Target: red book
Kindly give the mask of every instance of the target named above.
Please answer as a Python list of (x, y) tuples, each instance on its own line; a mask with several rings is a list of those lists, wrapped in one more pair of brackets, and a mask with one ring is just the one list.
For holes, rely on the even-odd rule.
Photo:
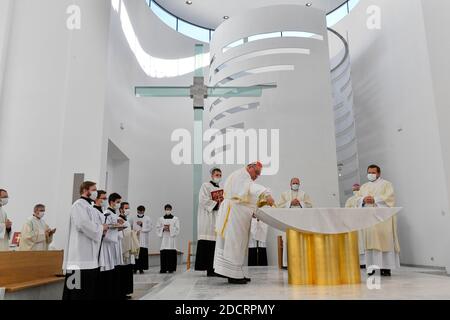
[(19, 246), (21, 234), (21, 232), (14, 232), (11, 244), (14, 245)]
[(218, 202), (219, 200), (219, 199), (223, 198), (224, 192), (224, 190), (222, 189), (218, 189), (220, 190), (216, 190), (211, 192), (211, 196), (212, 200)]

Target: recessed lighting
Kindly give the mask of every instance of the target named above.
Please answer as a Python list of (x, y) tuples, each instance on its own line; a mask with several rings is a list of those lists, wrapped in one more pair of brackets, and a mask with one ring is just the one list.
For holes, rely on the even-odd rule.
[(185, 2), (187, 5), (191, 5), (194, 3), (192, 1), (188, 0)]
[(229, 20), (229, 16), (224, 16), (223, 19), (227, 20), (228, 18)]
[(312, 3), (306, 3), (307, 8), (308, 7), (311, 7), (312, 5)]

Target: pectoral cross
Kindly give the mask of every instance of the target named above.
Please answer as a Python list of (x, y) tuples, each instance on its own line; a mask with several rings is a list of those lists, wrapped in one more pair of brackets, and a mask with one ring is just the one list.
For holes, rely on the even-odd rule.
[(197, 241), (197, 216), (199, 192), (202, 182), (203, 144), (203, 113), (205, 101), (208, 97), (223, 97), (227, 98), (236, 97), (260, 97), (264, 89), (276, 88), (276, 85), (262, 85), (246, 87), (209, 87), (205, 85), (202, 65), (203, 53), (203, 45), (198, 43), (195, 47), (195, 69), (193, 85), (186, 87), (144, 87), (146, 86), (135, 87), (135, 93), (136, 97), (190, 97), (193, 99), (194, 119), (193, 152), (194, 157), (193, 172), (193, 240)]

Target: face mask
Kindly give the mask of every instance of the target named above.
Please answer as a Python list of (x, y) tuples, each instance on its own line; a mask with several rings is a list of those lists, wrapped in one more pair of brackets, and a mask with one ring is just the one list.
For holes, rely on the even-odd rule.
[(217, 184), (219, 184), (221, 182), (221, 178), (213, 178), (212, 181)]
[(37, 217), (39, 218), (43, 218), (45, 214), (45, 212), (44, 211), (40, 211), (39, 213), (38, 211)]
[(293, 184), (291, 187), (292, 190), (294, 191), (298, 191), (299, 190), (299, 186), (301, 185), (298, 184)]
[(92, 193), (91, 191), (90, 199), (95, 201), (97, 199), (98, 193), (97, 191), (93, 191)]
[(171, 215), (172, 211), (170, 210), (166, 210), (165, 213), (167, 215)]
[(353, 191), (353, 195), (356, 195), (354, 196), (358, 195), (359, 191), (355, 191), (357, 190)]
[(130, 209), (128, 209), (124, 210), (125, 217), (126, 215), (127, 217), (130, 213)]
[(8, 200), (10, 199), (7, 198), (1, 198), (0, 201), (0, 205), (3, 206), (7, 205), (8, 204)]
[(120, 207), (120, 203), (117, 203), (115, 204), (113, 209), (118, 210)]
[(367, 177), (370, 182), (373, 182), (377, 180), (377, 175), (375, 174), (368, 174)]
[(106, 199), (102, 201), (101, 205), (103, 208), (107, 208), (108, 206), (108, 202)]

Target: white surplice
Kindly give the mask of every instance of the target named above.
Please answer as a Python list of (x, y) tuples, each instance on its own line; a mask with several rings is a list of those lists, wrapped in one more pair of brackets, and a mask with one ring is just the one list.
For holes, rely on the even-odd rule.
[[(365, 262), (367, 267), (376, 266), (382, 269), (394, 269), (400, 267), (400, 260), (399, 255), (400, 249), (397, 231), (397, 218), (395, 214), (393, 217), (364, 231), (365, 237)], [(384, 207), (395, 207), (395, 196), (393, 186), (389, 181), (380, 178), (373, 182), (369, 182), (361, 186), (359, 193), (360, 196), (357, 201), (358, 207), (368, 206), (362, 203), (365, 196), (374, 196), (375, 204), (369, 206)]]
[[(108, 247), (111, 246), (111, 248), (114, 252), (114, 266), (118, 266), (123, 265), (123, 253), (122, 246), (123, 232), (118, 231), (118, 229), (111, 229), (107, 231), (107, 235), (110, 230), (111, 232), (111, 241), (107, 242)], [(119, 215), (115, 213), (115, 210), (108, 208), (105, 213), (109, 215), (107, 224), (116, 224), (118, 223)], [(105, 238), (104, 243), (106, 239), (106, 235)]]
[(263, 222), (262, 221), (255, 218), (253, 218), (251, 223), (251, 227), (249, 244), (249, 248), (266, 248), (266, 244), (268, 228), (268, 225)]
[(9, 249), (9, 241), (12, 232), (7, 232), (6, 227), (6, 221), (8, 218), (6, 213), (2, 206), (0, 206), (0, 251), (8, 251)]
[(203, 183), (199, 192), (198, 222), (198, 240), (203, 240), (216, 241), (216, 236), (215, 229), (216, 221), (218, 210), (214, 210), (218, 202), (212, 200), (211, 192), (221, 190), (221, 188), (214, 186), (211, 182), (207, 182)]
[(78, 199), (72, 206), (70, 213), (68, 230), (67, 235), (67, 240), (64, 252), (63, 270), (79, 270), (95, 269), (99, 267), (98, 257), (103, 231), (102, 222), (98, 211), (86, 199)]
[[(112, 229), (108, 229), (103, 239), (102, 244), (100, 255), (100, 263), (101, 271), (109, 271), (114, 269), (117, 265), (117, 247), (119, 240), (119, 233), (118, 229), (114, 229), (110, 228)], [(104, 214), (99, 213), (102, 223), (106, 223), (108, 225), (117, 223), (117, 218), (114, 213), (110, 210), (106, 210)]]
[(53, 236), (46, 237), (46, 230), (50, 229), (46, 223), (41, 217), (40, 219), (33, 215), (27, 219), (22, 228), (20, 238), (19, 251), (44, 251), (48, 250), (49, 244), (52, 242)]
[(255, 183), (251, 178), (245, 167), (232, 173), (226, 180), (224, 190), (224, 200), (220, 206), (216, 226), (217, 233), (214, 266), (215, 272), (227, 277), (237, 279), (242, 279), (245, 277), (243, 267), (248, 248), (249, 239), (252, 217), (257, 208), (258, 202), (266, 195), (270, 193), (268, 189)]
[[(160, 217), (156, 226), (157, 234), (161, 239), (162, 237), (161, 243), (160, 250), (177, 250), (176, 243), (176, 238), (180, 231), (180, 223), (178, 218), (174, 217), (170, 219), (166, 219), (164, 216)], [(169, 231), (164, 231), (164, 226), (169, 224)]]
[[(140, 247), (149, 249), (150, 245), (150, 233), (153, 229), (153, 225), (152, 221), (150, 217), (146, 215), (140, 217), (137, 215), (132, 218), (132, 227), (134, 231), (139, 232), (139, 241)], [(141, 222), (142, 226), (138, 226), (137, 222)]]

